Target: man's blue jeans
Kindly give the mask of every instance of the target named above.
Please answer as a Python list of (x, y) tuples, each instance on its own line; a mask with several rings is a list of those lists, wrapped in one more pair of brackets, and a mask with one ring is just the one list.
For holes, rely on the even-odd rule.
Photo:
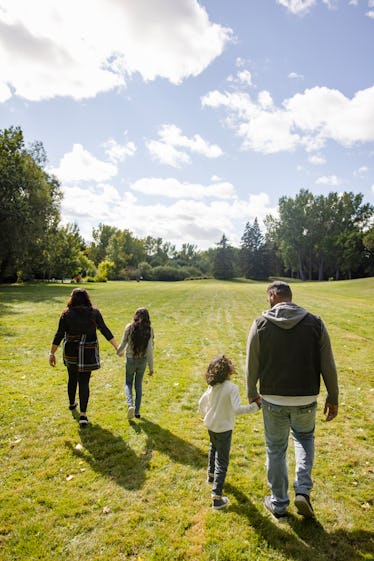
[(210, 441), (210, 445), (208, 455), (208, 472), (214, 474), (214, 481), (212, 491), (212, 495), (222, 496), (223, 488), (229, 463), (229, 459), (232, 436), (232, 430), (227, 431), (220, 433), (218, 433), (208, 430)]
[(314, 433), (317, 402), (304, 406), (281, 406), (272, 404), (263, 400), (263, 413), (267, 459), (267, 477), (271, 492), (271, 499), (275, 512), (284, 513), (290, 502), (288, 494), (288, 473), (286, 457), (290, 431), (293, 436), (296, 467), (296, 475), (294, 485), (295, 493), (309, 495), (313, 485), (311, 475), (314, 458)]
[(133, 405), (133, 385), (135, 385), (135, 414), (139, 414), (142, 397), (142, 385), (144, 373), (146, 368), (147, 360), (146, 358), (126, 358), (126, 368), (125, 391), (127, 403), (128, 407)]

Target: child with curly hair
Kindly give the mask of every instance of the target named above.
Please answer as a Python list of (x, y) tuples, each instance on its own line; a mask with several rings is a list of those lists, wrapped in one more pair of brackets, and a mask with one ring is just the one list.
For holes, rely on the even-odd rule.
[(204, 423), (208, 430), (210, 442), (208, 457), (208, 467), (207, 482), (213, 484), (212, 491), (212, 508), (216, 510), (225, 508), (230, 500), (222, 494), (228, 466), (232, 435), (236, 415), (253, 413), (259, 410), (259, 405), (256, 401), (246, 406), (241, 405), (238, 387), (230, 381), (230, 377), (235, 371), (233, 364), (225, 355), (221, 355), (211, 361), (205, 374), (206, 381), (209, 387), (199, 399), (199, 411), (204, 417)]

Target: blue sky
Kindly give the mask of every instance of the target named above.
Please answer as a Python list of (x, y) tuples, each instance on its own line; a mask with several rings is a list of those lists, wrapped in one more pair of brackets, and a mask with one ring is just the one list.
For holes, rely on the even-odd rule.
[(246, 222), (258, 218), (260, 225), (267, 214), (276, 215), (279, 196), (294, 196), (303, 188), (325, 196), (329, 191), (363, 193), (365, 202), (374, 203), (374, 0), (122, 0), (0, 0), (0, 127), (21, 126), (27, 143), (41, 139), (48, 154), (48, 170), (59, 177), (64, 194), (61, 210), (63, 223), (76, 223), (87, 241), (100, 222), (132, 231), (137, 237), (159, 236), (179, 247), (186, 241), (202, 248), (213, 247), (225, 233), (232, 245), (239, 245)]

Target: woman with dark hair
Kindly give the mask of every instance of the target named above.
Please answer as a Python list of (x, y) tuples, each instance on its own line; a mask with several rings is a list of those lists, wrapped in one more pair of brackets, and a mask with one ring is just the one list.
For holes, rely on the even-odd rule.
[[(126, 347), (125, 395), (128, 407), (127, 418), (132, 419), (133, 417), (140, 418), (140, 408), (142, 397), (142, 383), (145, 370), (148, 362), (149, 368), (149, 375), (153, 376), (153, 344), (154, 336), (149, 314), (147, 308), (139, 308), (136, 311), (132, 322), (126, 325), (124, 333), (120, 344), (117, 350), (118, 356), (123, 356)], [(135, 409), (133, 403), (133, 386), (135, 383)]]
[(58, 327), (52, 343), (49, 359), (50, 366), (55, 367), (56, 363), (55, 352), (63, 339), (63, 360), (68, 372), (68, 384), (69, 410), (75, 410), (78, 404), (75, 399), (77, 387), (79, 384), (79, 392), (80, 412), (79, 425), (86, 425), (88, 421), (86, 413), (89, 397), (89, 383), (92, 370), (100, 368), (99, 346), (96, 332), (97, 328), (109, 342), (117, 349), (118, 345), (112, 333), (105, 323), (99, 310), (93, 307), (89, 295), (85, 289), (78, 288), (73, 290), (65, 308), (60, 317)]

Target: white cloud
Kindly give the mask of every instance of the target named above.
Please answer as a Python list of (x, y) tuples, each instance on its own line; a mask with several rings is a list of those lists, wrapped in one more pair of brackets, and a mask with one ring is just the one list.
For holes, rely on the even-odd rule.
[(189, 199), (176, 200), (168, 204), (164, 203), (149, 204), (148, 199), (140, 201), (140, 190), (139, 199), (131, 192), (119, 193), (117, 189), (107, 184), (100, 184), (84, 188), (80, 186), (63, 187), (64, 197), (61, 208), (63, 223), (79, 223), (80, 233), (87, 240), (91, 239), (93, 229), (99, 222), (122, 229), (127, 228), (140, 238), (150, 235), (160, 237), (180, 247), (185, 242), (196, 244), (201, 249), (212, 247), (219, 241), (224, 232), (232, 244), (239, 245), (246, 221), (253, 221), (256, 216), (261, 223), (267, 214), (277, 215), (277, 208), (270, 208), (268, 195), (264, 193), (248, 195), (247, 199), (241, 200), (236, 198), (214, 199), (209, 201)]
[(181, 130), (174, 125), (166, 124), (160, 128), (159, 134), (160, 140), (152, 140), (147, 143), (147, 147), (153, 158), (164, 164), (170, 165), (178, 168), (181, 164), (190, 162), (190, 156), (185, 150), (202, 155), (209, 158), (215, 158), (220, 157), (223, 153), (220, 147), (214, 144), (210, 144), (197, 134), (190, 138), (183, 135)]
[(315, 183), (319, 185), (337, 186), (341, 184), (341, 182), (336, 175), (331, 175), (329, 176), (322, 176), (317, 179)]
[(0, 82), (0, 103), (3, 102), (4, 102), (11, 98), (12, 94), (10, 89), (5, 82)]
[(308, 160), (311, 164), (316, 165), (322, 165), (326, 163), (326, 159), (322, 156), (316, 154), (314, 155), (309, 156)]
[(225, 109), (228, 114), (227, 124), (243, 139), (243, 148), (264, 153), (274, 153), (294, 150), (301, 145), (308, 152), (320, 150), (329, 138), (344, 146), (350, 146), (358, 142), (370, 142), (374, 140), (374, 87), (359, 91), (350, 100), (339, 91), (323, 87), (314, 87), (285, 100), (280, 107), (275, 107), (269, 93), (262, 92), (256, 104), (247, 93), (239, 92), (232, 93), (212, 91), (202, 98), (202, 106)]
[(366, 176), (369, 170), (368, 166), (361, 166), (360, 168), (354, 171), (354, 176), (362, 178)]
[(214, 183), (210, 185), (206, 185), (181, 182), (174, 178), (143, 178), (136, 181), (130, 186), (132, 190), (148, 195), (155, 196), (160, 196), (179, 199), (200, 199), (207, 198), (230, 199), (235, 198), (235, 191), (232, 183), (224, 182)]
[(128, 157), (130, 157), (134, 155), (136, 151), (136, 146), (134, 142), (130, 141), (123, 145), (119, 144), (113, 139), (108, 139), (104, 144), (105, 152), (112, 163), (116, 163), (124, 161)]
[(369, 10), (365, 15), (370, 18), (373, 19), (374, 19), (374, 10)]
[(113, 163), (105, 162), (97, 159), (80, 144), (74, 144), (71, 152), (65, 154), (61, 160), (58, 168), (51, 169), (50, 172), (56, 175), (61, 182), (68, 183), (80, 181), (88, 181), (101, 182), (106, 181), (118, 174), (118, 168)]
[(211, 22), (204, 7), (194, 0), (179, 2), (172, 0), (121, 0), (70, 0), (47, 2), (43, 0), (0, 0), (0, 58), (2, 62), (1, 78), (3, 83), (14, 88), (14, 94), (34, 101), (61, 96), (70, 96), (76, 99), (90, 98), (98, 94), (125, 85), (128, 78), (136, 72), (146, 81), (161, 77), (179, 85), (186, 77), (199, 75), (222, 51), (232, 35), (231, 30)]
[(277, 0), (277, 3), (287, 8), (291, 13), (296, 14), (302, 14), (307, 12), (310, 8), (316, 4), (316, 0)]
[(299, 79), (299, 80), (304, 78), (305, 77), (301, 74), (294, 72), (292, 72), (288, 74), (288, 78), (293, 79)]

